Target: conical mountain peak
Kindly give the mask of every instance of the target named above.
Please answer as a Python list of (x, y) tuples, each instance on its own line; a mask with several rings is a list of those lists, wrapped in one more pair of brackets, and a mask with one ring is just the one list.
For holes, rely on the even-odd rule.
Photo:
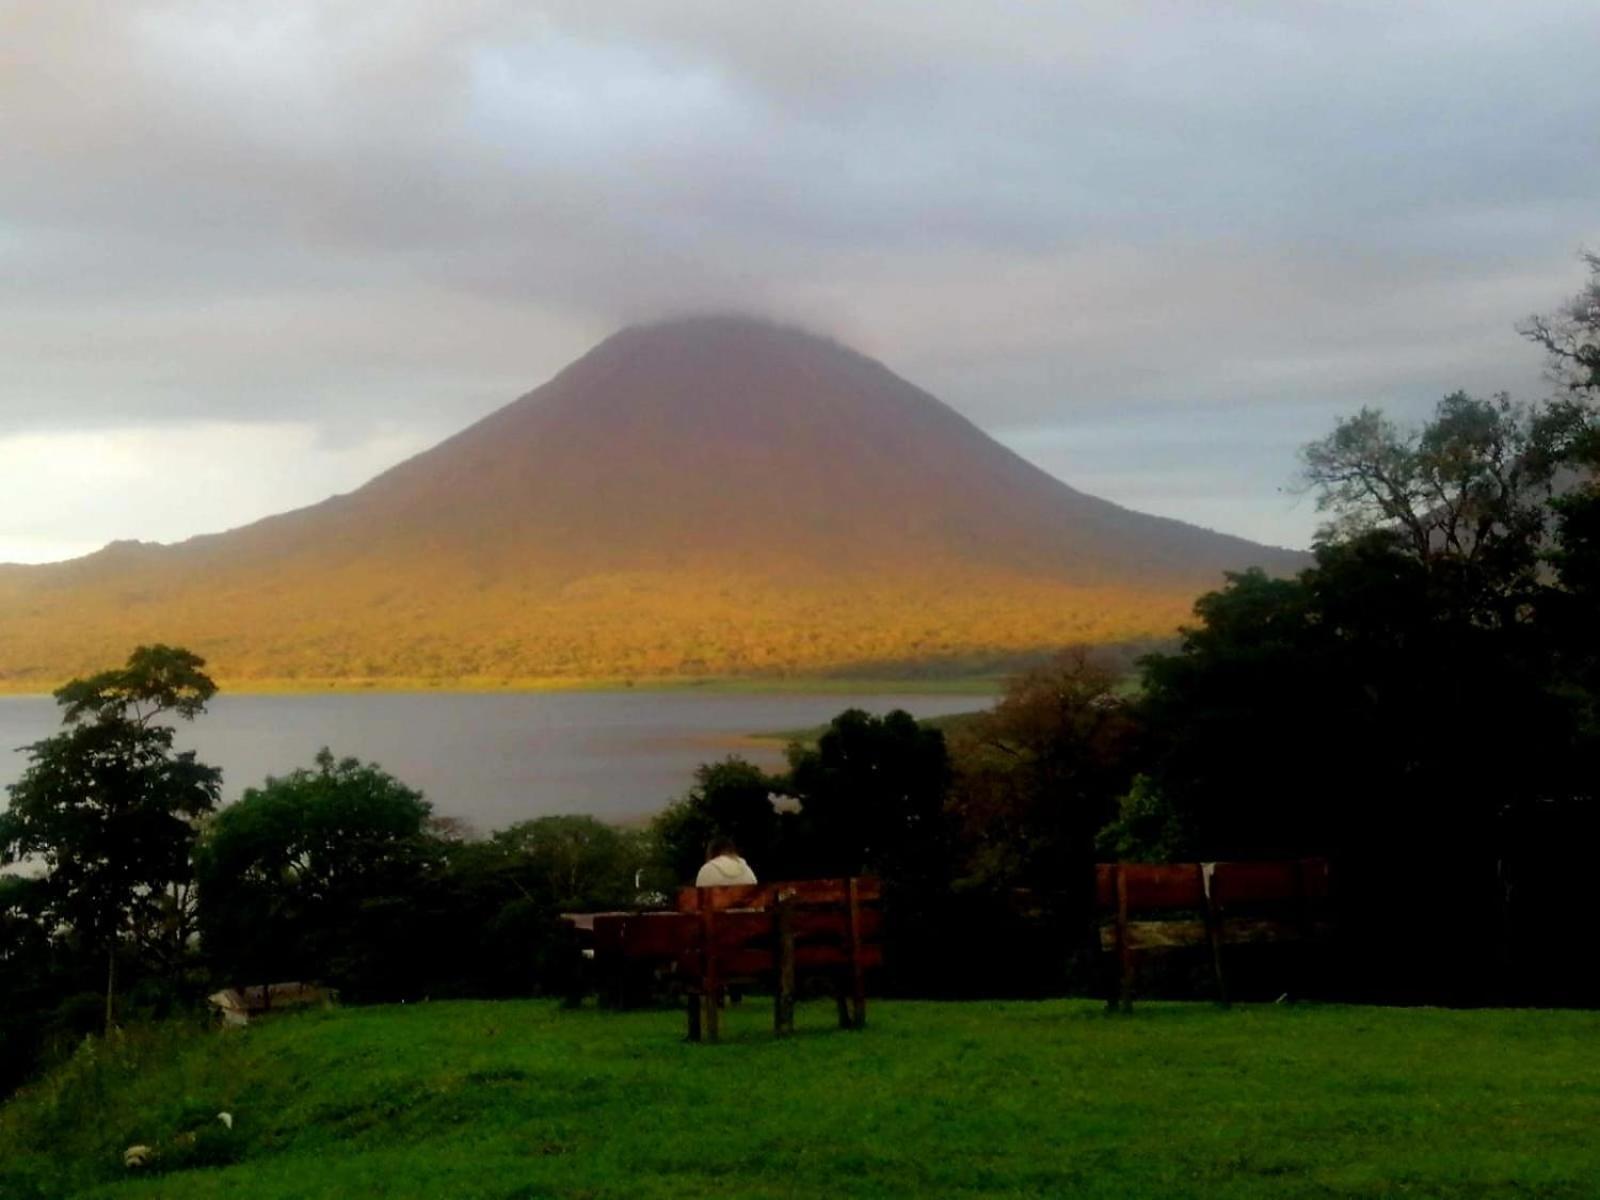
[[(0, 595), (0, 628), (22, 629), (56, 650), (32, 655), (0, 633), (0, 670), (69, 674), (86, 648), (143, 637), (185, 641), (213, 654), (223, 672), (245, 677), (599, 677), (763, 670), (838, 670), (912, 659), (957, 660), (1170, 631), (1223, 569), (1290, 564), (1290, 555), (1129, 510), (1080, 493), (1022, 460), (938, 400), (876, 362), (825, 337), (757, 318), (707, 314), (623, 328), (534, 391), (349, 495), (252, 526), (85, 572), (37, 567)], [(82, 592), (44, 616), (30, 595), (45, 587)]]

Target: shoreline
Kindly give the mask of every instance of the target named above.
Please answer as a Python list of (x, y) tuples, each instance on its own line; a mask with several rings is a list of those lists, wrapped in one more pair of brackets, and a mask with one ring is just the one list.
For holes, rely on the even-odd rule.
[[(543, 694), (561, 692), (614, 693), (813, 694), (993, 695), (1003, 690), (1004, 676), (985, 675), (941, 678), (822, 677), (816, 676), (605, 679), (511, 679), (468, 678), (443, 680), (421, 679), (280, 679), (218, 680), (219, 696), (394, 694)], [(58, 684), (19, 684), (0, 681), (0, 697), (8, 696), (49, 698)]]

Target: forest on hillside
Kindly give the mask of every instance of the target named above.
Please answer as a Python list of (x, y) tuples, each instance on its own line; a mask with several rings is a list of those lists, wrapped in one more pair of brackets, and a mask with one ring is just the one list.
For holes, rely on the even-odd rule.
[(102, 591), (79, 590), (71, 621), (64, 621), (53, 593), (0, 576), (0, 598), (17, 613), (0, 630), (0, 689), (41, 691), (120, 659), (131, 645), (179, 641), (206, 657), (220, 681), (231, 688), (357, 686), (502, 686), (726, 677), (982, 675), (1065, 644), (1099, 645), (1170, 637), (1194, 602), (1191, 594), (1120, 587), (1076, 587), (1031, 579), (949, 575), (909, 584), (862, 577), (859, 586), (776, 584), (731, 574), (712, 580), (643, 571), (595, 577), (550, 593), (488, 583), (473, 596), (469, 614), (423, 570), (384, 604), (369, 604), (367, 576), (355, 569), (309, 582), (315, 595), (295, 597), (270, 580), (223, 595), (175, 593), (161, 572)]

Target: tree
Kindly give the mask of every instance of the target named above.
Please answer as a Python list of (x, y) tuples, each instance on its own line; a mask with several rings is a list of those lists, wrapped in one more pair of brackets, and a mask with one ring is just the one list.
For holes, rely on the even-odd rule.
[(951, 868), (955, 878), (955, 916), (963, 933), (960, 953), (994, 986), (1037, 994), (1058, 993), (1089, 950), (1096, 832), (1116, 814), (1118, 796), (1130, 787), (1139, 732), (1114, 671), (1082, 652), (1068, 652), (1012, 678), (994, 708), (952, 729), (949, 739), (954, 774), (948, 808), (959, 844)]
[(1520, 328), (1521, 333), (1545, 349), (1549, 357), (1549, 375), (1563, 390), (1573, 393), (1600, 393), (1600, 253), (1584, 253), (1581, 257), (1592, 277), (1579, 293), (1552, 314), (1531, 316)]
[(492, 846), (506, 854), (526, 881), (525, 888), (549, 896), (554, 907), (567, 911), (589, 911), (624, 908), (633, 904), (637, 891), (636, 878), (649, 862), (643, 838), (588, 816), (557, 815), (520, 822), (491, 835)]
[(209, 955), (237, 979), (264, 983), (276, 976), (322, 977), (381, 990), (373, 971), (388, 977), (399, 968), (380, 952), (398, 952), (405, 930), (384, 924), (383, 915), (405, 907), (404, 899), (424, 887), (439, 860), (440, 845), (425, 832), (432, 807), (421, 795), (374, 765), (351, 758), (336, 759), (326, 747), (315, 758), (316, 770), (299, 769), (246, 791), (239, 801), (218, 813), (195, 850), (203, 943)]
[[(1556, 523), (1556, 544), (1548, 557), (1561, 587), (1550, 604), (1552, 620), (1558, 631), (1561, 664), (1566, 683), (1580, 696), (1585, 711), (1584, 734), (1590, 757), (1600, 756), (1600, 648), (1592, 634), (1600, 614), (1600, 420), (1591, 420), (1575, 441), (1571, 484), (1552, 502)], [(1600, 253), (1582, 254), (1591, 278), (1579, 293), (1549, 316), (1536, 316), (1525, 322), (1520, 331), (1547, 351), (1550, 376), (1567, 395), (1593, 403), (1600, 399)]]
[(37, 1058), (47, 1013), (61, 991), (56, 985), (52, 940), (40, 880), (12, 875), (0, 875), (0, 1099), (30, 1072)]
[(799, 800), (801, 853), (812, 870), (829, 875), (925, 873), (923, 863), (945, 847), (944, 805), (951, 778), (950, 760), (942, 731), (922, 726), (902, 709), (878, 717), (852, 708), (835, 717), (814, 748), (791, 744), (788, 791)]
[(125, 938), (139, 933), (148, 948), (160, 942), (176, 956), (184, 947), (191, 875), (189, 857), (199, 820), (214, 809), (220, 789), (220, 772), (173, 748), (174, 729), (156, 722), (166, 712), (192, 720), (217, 690), (200, 657), (181, 649), (157, 645), (137, 647), (124, 668), (69, 682), (55, 693), (67, 730), (28, 747), (29, 766), (21, 780), (10, 787), (10, 807), (0, 818), (0, 863), (36, 858), (44, 870), (42, 889), (50, 920), (103, 952), (106, 965), (105, 1024), (115, 1024), (117, 949)]
[(946, 806), (953, 771), (942, 731), (919, 724), (911, 715), (898, 709), (880, 717), (852, 708), (835, 717), (813, 747), (791, 744), (788, 790), (799, 802), (799, 813), (788, 821), (792, 852), (802, 874), (817, 876), (877, 875), (884, 881), (884, 930), (889, 988), (909, 988), (925, 995), (931, 986), (949, 986), (950, 943), (955, 926), (952, 891), (954, 840)]
[(206, 660), (185, 649), (157, 644), (135, 648), (124, 668), (105, 671), (85, 679), (73, 679), (55, 692), (56, 701), (64, 708), (63, 720), (69, 724), (81, 721), (85, 717), (125, 719), (144, 726), (161, 714), (170, 711), (190, 721), (201, 713), (218, 688), (203, 669)]
[(1479, 615), (1512, 622), (1524, 614), (1523, 606), (1540, 585), (1541, 554), (1548, 548), (1552, 498), (1568, 474), (1574, 457), (1594, 426), (1594, 411), (1578, 400), (1559, 400), (1539, 405), (1515, 404), (1504, 394), (1484, 402), (1457, 391), (1441, 400), (1431, 421), (1415, 429), (1401, 429), (1376, 410), (1365, 408), (1302, 451), (1305, 484), (1316, 492), (1318, 509), (1334, 516), (1319, 536), (1324, 543), (1383, 536), (1430, 569), (1451, 575), (1449, 599)]
[(952, 738), (957, 767), (955, 805), (962, 820), (970, 856), (969, 871), (993, 886), (1027, 888), (1052, 897), (1074, 896), (1073, 907), (1085, 905), (1095, 833), (1116, 814), (1117, 799), (1132, 783), (1137, 727), (1127, 703), (1119, 696), (1117, 678), (1082, 652), (1069, 652), (1012, 679), (997, 705)]
[[(1482, 985), (1484, 956), (1509, 951), (1479, 932), (1503, 925), (1509, 846), (1531, 844), (1513, 832), (1540, 813), (1591, 786), (1581, 753), (1583, 709), (1573, 650), (1591, 645), (1595, 610), (1576, 587), (1584, 573), (1584, 458), (1596, 435), (1595, 411), (1581, 396), (1523, 405), (1456, 394), (1442, 401), (1430, 422), (1406, 431), (1367, 409), (1305, 449), (1306, 478), (1333, 519), (1319, 536), (1314, 565), (1290, 581), (1245, 573), (1199, 601), (1178, 653), (1148, 659), (1141, 711), (1158, 749), (1149, 769), (1154, 788), (1193, 835), (1202, 858), (1332, 853), (1345, 881), (1346, 911), (1392, 996), (1411, 984), (1422, 997), (1454, 980), (1464, 989)], [(1428, 943), (1376, 965), (1396, 910), (1434, 921)]]
[(1135, 776), (1129, 791), (1119, 800), (1117, 818), (1100, 831), (1096, 838), (1096, 849), (1104, 859), (1116, 862), (1149, 863), (1166, 863), (1195, 860), (1194, 837), (1182, 814), (1171, 801), (1158, 790), (1147, 775)]
[(783, 782), (740, 757), (732, 756), (718, 762), (703, 764), (696, 770), (694, 787), (659, 814), (651, 826), (658, 852), (672, 880), (681, 882), (692, 881), (704, 860), (709, 841), (717, 837), (731, 838), (762, 879), (789, 868), (787, 848), (780, 846), (780, 821), (772, 797), (783, 790)]

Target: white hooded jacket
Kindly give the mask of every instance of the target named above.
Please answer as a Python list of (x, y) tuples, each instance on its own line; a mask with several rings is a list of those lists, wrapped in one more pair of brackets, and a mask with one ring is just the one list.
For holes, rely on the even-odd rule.
[(706, 887), (742, 885), (753, 885), (758, 882), (756, 876), (744, 859), (736, 855), (721, 855), (706, 862), (698, 872), (695, 886)]

